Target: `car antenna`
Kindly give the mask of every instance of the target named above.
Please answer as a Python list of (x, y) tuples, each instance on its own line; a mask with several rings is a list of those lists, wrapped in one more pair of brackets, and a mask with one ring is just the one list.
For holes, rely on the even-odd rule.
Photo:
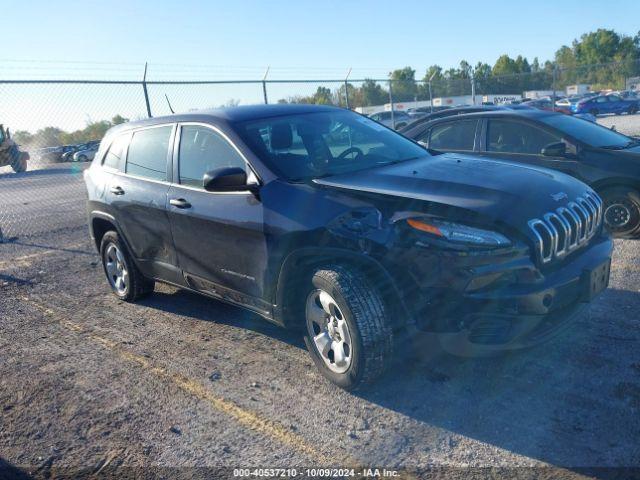
[(165, 97), (168, 104), (169, 109), (173, 115), (175, 113), (171, 105), (168, 95), (165, 92)]

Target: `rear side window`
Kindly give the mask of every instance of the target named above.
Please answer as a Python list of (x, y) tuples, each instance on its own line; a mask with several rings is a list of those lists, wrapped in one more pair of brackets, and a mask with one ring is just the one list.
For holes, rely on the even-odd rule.
[(436, 150), (444, 150), (473, 151), (474, 145), (476, 128), (478, 123), (478, 119), (470, 119), (444, 123), (434, 126), (431, 131), (429, 147)]
[(207, 127), (190, 125), (186, 125), (181, 128), (181, 133), (179, 153), (179, 170), (180, 184), (202, 187), (204, 174), (209, 171), (226, 167), (233, 167), (246, 168), (245, 161), (230, 143), (218, 133)]
[(105, 167), (121, 170), (123, 166), (124, 154), (131, 134), (123, 134), (115, 138), (106, 154), (104, 158), (103, 165)]
[(127, 157), (126, 173), (151, 179), (163, 181), (167, 179), (167, 168), (168, 148), (173, 126), (164, 126), (137, 131), (134, 133), (129, 146)]

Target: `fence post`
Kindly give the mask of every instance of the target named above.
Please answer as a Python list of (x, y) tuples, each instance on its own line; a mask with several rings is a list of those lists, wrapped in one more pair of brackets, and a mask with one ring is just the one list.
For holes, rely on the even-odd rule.
[(390, 103), (391, 111), (391, 119), (392, 127), (395, 131), (395, 122), (394, 107), (392, 91), (392, 80), (389, 80), (389, 87), (388, 91)]
[(476, 106), (476, 91), (475, 80), (473, 71), (470, 72), (471, 87), (472, 105)]
[(557, 68), (557, 64), (554, 63), (553, 67), (552, 76), (552, 91), (553, 89), (552, 98), (552, 109), (555, 110), (556, 102), (556, 86)]
[(149, 119), (150, 118), (152, 117), (151, 109), (150, 104), (147, 88), (146, 80), (147, 68), (147, 62), (145, 62), (144, 74), (143, 76), (142, 85), (145, 98), (146, 106)]
[(344, 81), (345, 91), (345, 95), (346, 109), (350, 109), (349, 95), (348, 90), (348, 79), (353, 68), (349, 68), (349, 70), (346, 76)]
[(268, 105), (268, 100), (266, 83), (266, 79), (269, 72), (270, 66), (268, 66), (263, 77), (262, 82), (263, 93), (264, 103)]

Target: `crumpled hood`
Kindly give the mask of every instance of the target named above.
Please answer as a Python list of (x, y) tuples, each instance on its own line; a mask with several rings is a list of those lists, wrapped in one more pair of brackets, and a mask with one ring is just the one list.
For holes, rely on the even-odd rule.
[(444, 206), (451, 206), (474, 212), (492, 221), (502, 222), (528, 233), (528, 221), (533, 218), (541, 218), (544, 213), (555, 210), (591, 190), (587, 185), (568, 175), (551, 170), (467, 155), (453, 154), (443, 154), (386, 166), (315, 180), (320, 185), (367, 192), (435, 203)]

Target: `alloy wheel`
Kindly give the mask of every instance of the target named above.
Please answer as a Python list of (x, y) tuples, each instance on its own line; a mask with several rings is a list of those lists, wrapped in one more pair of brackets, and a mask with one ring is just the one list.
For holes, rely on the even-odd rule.
[(328, 292), (319, 289), (311, 292), (307, 299), (306, 306), (306, 320), (308, 332), (318, 353), (328, 368), (335, 373), (345, 373), (352, 364), (352, 339), (347, 322), (343, 313), (336, 301)]
[(119, 295), (124, 296), (128, 290), (129, 284), (129, 275), (123, 254), (116, 244), (110, 243), (105, 250), (104, 259), (105, 270), (109, 281), (112, 287)]

